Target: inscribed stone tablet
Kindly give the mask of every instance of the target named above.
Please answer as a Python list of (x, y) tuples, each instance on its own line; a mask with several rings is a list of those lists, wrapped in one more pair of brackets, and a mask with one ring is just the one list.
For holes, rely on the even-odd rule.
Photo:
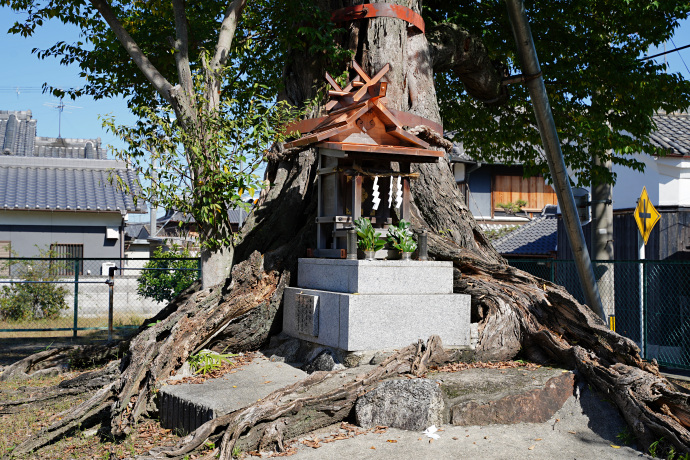
[(318, 337), (319, 331), (319, 295), (296, 294), (297, 328), (299, 333)]

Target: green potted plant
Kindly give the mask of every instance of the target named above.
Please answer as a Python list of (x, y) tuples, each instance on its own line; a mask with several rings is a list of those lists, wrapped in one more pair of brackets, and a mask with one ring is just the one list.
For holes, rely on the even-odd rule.
[(410, 228), (410, 223), (402, 219), (397, 226), (390, 226), (388, 229), (388, 241), (394, 248), (401, 252), (402, 258), (404, 260), (410, 260), (412, 254), (417, 248), (417, 244), (413, 238), (413, 234)]
[(370, 219), (366, 218), (360, 218), (355, 221), (355, 227), (358, 237), (358, 241), (357, 243), (359, 248), (364, 251), (366, 260), (374, 260), (375, 252), (383, 248), (386, 242), (384, 238), (379, 237), (372, 225)]

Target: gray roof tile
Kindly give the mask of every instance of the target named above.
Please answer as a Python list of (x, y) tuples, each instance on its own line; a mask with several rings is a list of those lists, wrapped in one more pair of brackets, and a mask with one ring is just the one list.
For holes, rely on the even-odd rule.
[(657, 127), (656, 131), (650, 134), (650, 140), (655, 146), (667, 149), (673, 154), (682, 155), (690, 155), (690, 114), (686, 113), (673, 113), (669, 114), (658, 114), (653, 117)]
[[(133, 198), (140, 190), (133, 171), (125, 168), (123, 163), (110, 160), (68, 160), (49, 158), (30, 158), (0, 155), (0, 209), (67, 210), (77, 210), (135, 212), (145, 212), (145, 206), (140, 202), (135, 206)], [(119, 176), (133, 190), (132, 194), (119, 190), (115, 182), (111, 185), (109, 178), (111, 174)]]
[(494, 247), (501, 255), (546, 255), (556, 250), (557, 242), (557, 219), (555, 215), (546, 215), (521, 226), (517, 229), (493, 242)]

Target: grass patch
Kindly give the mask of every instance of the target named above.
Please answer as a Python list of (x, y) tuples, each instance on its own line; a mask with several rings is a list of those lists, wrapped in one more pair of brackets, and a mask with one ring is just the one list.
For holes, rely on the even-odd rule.
[[(0, 329), (46, 329), (69, 328), (73, 327), (73, 318), (70, 316), (53, 319), (48, 319), (17, 321), (0, 321)], [(16, 331), (0, 332), (0, 339), (5, 338), (31, 338), (54, 337), (73, 337), (73, 330), (67, 330), (65, 331)], [(130, 326), (137, 327), (141, 325), (147, 317), (135, 314), (119, 313), (114, 313), (113, 322), (114, 327)], [(78, 317), (78, 327), (83, 328), (99, 327), (103, 328), (107, 328), (108, 324), (108, 318), (106, 314), (102, 316), (86, 317)], [(82, 330), (77, 332), (78, 336), (107, 336), (107, 330)]]

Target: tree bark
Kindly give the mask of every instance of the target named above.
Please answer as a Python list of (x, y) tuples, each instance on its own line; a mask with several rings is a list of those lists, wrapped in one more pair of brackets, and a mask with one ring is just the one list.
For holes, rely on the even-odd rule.
[[(414, 167), (421, 176), (411, 184), (413, 226), (429, 229), (429, 252), (434, 259), (454, 261), (454, 292), (472, 295), (472, 322), (479, 323), (478, 360), (506, 360), (522, 351), (533, 360), (557, 363), (577, 369), (600, 391), (611, 396), (644, 448), (662, 436), (680, 452), (690, 452), (690, 412), (687, 395), (679, 392), (659, 374), (657, 366), (642, 361), (635, 343), (609, 330), (587, 307), (579, 304), (562, 288), (510, 267), (492, 247), (466, 207), (446, 161)], [(210, 289), (190, 288), (138, 331), (121, 363), (122, 376), (80, 407), (82, 424), (107, 408), (113, 435), (127, 434), (138, 418), (155, 410), (152, 394), (158, 383), (182, 365), (189, 355), (203, 347), (226, 348), (230, 351), (259, 348), (281, 324), (279, 309), (284, 288), (295, 279), (297, 261), (315, 241), (316, 194), (315, 189), (317, 152), (312, 147), (285, 152), (278, 145), (270, 155), (265, 177), (271, 185), (249, 218), (234, 253), (236, 263), (227, 282)], [(339, 392), (318, 392), (324, 374), (315, 374), (293, 387), (283, 389), (249, 407), (205, 424), (172, 450), (156, 452), (158, 456), (183, 456), (197, 448), (209, 435), (221, 440), (221, 458), (228, 458), (241, 434), (255, 447), (281, 444), (283, 438), (300, 434), (285, 428), (288, 418), (304, 431), (345, 418), (359, 390), (391, 374), (380, 369), (361, 380), (350, 382)], [(389, 18), (376, 18), (348, 23), (341, 45), (355, 51), (355, 58), (370, 75), (389, 63), (387, 106), (441, 122), (433, 81), (433, 60), (426, 37), (422, 34), (408, 36), (406, 22)], [(297, 105), (315, 95), (323, 80), (325, 63), (318, 58), (295, 52), (287, 61), (283, 97)], [(424, 356), (424, 350), (415, 346), (382, 367), (393, 366), (393, 373), (408, 372), (410, 356)], [(42, 442), (63, 435), (77, 420), (72, 417), (39, 433)], [(338, 9), (355, 1), (314, 0), (325, 11)], [(419, 0), (389, 0), (420, 12)], [(15, 448), (15, 455), (30, 451), (37, 445), (34, 439)], [(305, 422), (309, 408), (325, 408), (322, 414)], [(294, 397), (295, 392), (306, 389), (313, 392), (309, 398)], [(432, 340), (428, 348), (438, 348)]]

